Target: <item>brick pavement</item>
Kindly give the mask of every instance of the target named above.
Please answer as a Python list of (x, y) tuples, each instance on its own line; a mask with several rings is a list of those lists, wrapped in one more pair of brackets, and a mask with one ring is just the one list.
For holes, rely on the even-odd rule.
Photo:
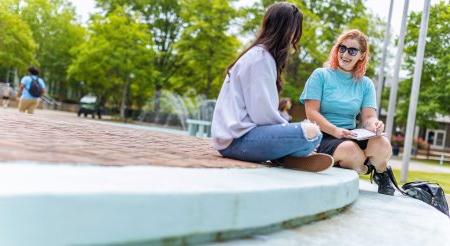
[(39, 110), (33, 115), (21, 114), (15, 109), (0, 109), (0, 161), (13, 161), (22, 160), (42, 162), (81, 164), (111, 165), (115, 166), (130, 165), (152, 165), (186, 167), (231, 168), (254, 168), (261, 167), (261, 165), (222, 158), (211, 146), (209, 140), (192, 137), (157, 132), (140, 129), (132, 129), (120, 126), (100, 124), (96, 121), (79, 118), (74, 114), (53, 111)]

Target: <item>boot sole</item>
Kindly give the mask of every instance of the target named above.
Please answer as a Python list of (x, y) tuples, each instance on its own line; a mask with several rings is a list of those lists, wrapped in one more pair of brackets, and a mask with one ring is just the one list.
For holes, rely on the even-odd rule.
[(286, 168), (291, 169), (304, 171), (315, 172), (320, 172), (328, 169), (333, 166), (334, 162), (333, 157), (327, 154), (319, 153), (315, 153), (305, 157), (296, 157), (290, 156), (283, 158), (281, 165)]

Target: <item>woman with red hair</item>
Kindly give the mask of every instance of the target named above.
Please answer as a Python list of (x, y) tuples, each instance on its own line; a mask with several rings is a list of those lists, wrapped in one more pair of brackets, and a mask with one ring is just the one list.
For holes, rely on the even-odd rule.
[(316, 69), (309, 78), (299, 100), (305, 104), (306, 114), (308, 119), (318, 124), (323, 134), (323, 138), (317, 152), (331, 154), (337, 166), (355, 170), (359, 173), (373, 173), (374, 180), (378, 185), (378, 192), (387, 195), (393, 195), (394, 189), (386, 172), (387, 162), (391, 158), (392, 150), (390, 143), (386, 137), (379, 136), (366, 140), (354, 140), (355, 135), (350, 131), (356, 128), (356, 117), (360, 114), (360, 121), (363, 127), (378, 134), (384, 131), (384, 123), (377, 118), (377, 106), (374, 85), (368, 77), (364, 76), (369, 59), (368, 37), (358, 30), (350, 30), (340, 35), (330, 52), (329, 58), (324, 67)]

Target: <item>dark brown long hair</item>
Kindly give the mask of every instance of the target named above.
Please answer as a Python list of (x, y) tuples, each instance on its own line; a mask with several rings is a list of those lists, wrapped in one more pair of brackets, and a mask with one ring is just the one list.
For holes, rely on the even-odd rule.
[(303, 15), (296, 6), (290, 3), (280, 2), (271, 5), (267, 10), (263, 19), (260, 29), (256, 38), (249, 47), (244, 50), (233, 63), (228, 66), (227, 73), (246, 52), (255, 46), (262, 44), (273, 57), (276, 63), (277, 71), (277, 77), (276, 84), (279, 93), (282, 89), (283, 83), (281, 76), (287, 62), (290, 49), (292, 46), (297, 52), (299, 43), (302, 33), (302, 29)]
[(281, 111), (283, 111), (287, 109), (288, 111), (287, 106), (289, 101), (290, 102), (292, 103), (290, 98), (282, 98), (281, 100), (280, 98), (278, 110)]

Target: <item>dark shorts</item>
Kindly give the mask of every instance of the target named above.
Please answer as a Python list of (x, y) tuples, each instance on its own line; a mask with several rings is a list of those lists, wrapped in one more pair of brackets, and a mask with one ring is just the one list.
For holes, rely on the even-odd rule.
[(362, 140), (344, 139), (340, 139), (336, 138), (333, 136), (323, 132), (323, 137), (321, 142), (317, 150), (318, 153), (325, 153), (331, 155), (333, 155), (338, 145), (345, 141), (352, 141), (356, 143), (363, 151), (367, 148), (368, 140)]
[(9, 98), (10, 97), (6, 96), (1, 97), (4, 99), (2, 100), (9, 100)]

